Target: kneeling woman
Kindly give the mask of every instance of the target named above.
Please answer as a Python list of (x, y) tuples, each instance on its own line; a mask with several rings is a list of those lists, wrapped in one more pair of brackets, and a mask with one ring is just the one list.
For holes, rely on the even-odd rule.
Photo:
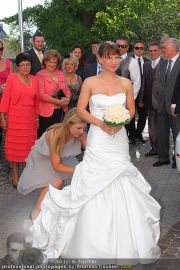
[(64, 182), (65, 185), (69, 184), (76, 165), (78, 164), (78, 160), (74, 157), (81, 153), (81, 144), (85, 145), (86, 141), (86, 135), (84, 131), (86, 124), (77, 114), (76, 108), (72, 108), (66, 115), (63, 122), (52, 126), (37, 140), (28, 157), (27, 160), (26, 166), (22, 173), (18, 186), (18, 191), (25, 195), (37, 188), (43, 187), (43, 188), (32, 212), (32, 219), (36, 218), (40, 211), (40, 206), (41, 202), (45, 195), (48, 190), (48, 184), (52, 184), (55, 188), (60, 188)]

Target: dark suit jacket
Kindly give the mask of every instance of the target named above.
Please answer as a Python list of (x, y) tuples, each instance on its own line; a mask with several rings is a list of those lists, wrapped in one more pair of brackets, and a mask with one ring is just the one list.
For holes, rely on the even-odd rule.
[(141, 100), (145, 100), (148, 106), (149, 111), (150, 110), (154, 109), (155, 110), (157, 109), (157, 105), (160, 87), (160, 68), (164, 59), (162, 58), (160, 58), (160, 60), (154, 71), (154, 79), (153, 81), (152, 74), (153, 71), (151, 65), (151, 61), (148, 61), (144, 64), (143, 69), (143, 76), (142, 89), (142, 93)]
[[(138, 95), (137, 94), (136, 100), (137, 102), (141, 101), (142, 94), (142, 90), (143, 76), (141, 78), (141, 85)], [(148, 58), (144, 57), (143, 56), (144, 63), (145, 65), (145, 63), (150, 61)], [(135, 56), (136, 55), (132, 54), (132, 57), (135, 58)], [(143, 102), (145, 103), (146, 101), (144, 98)]]
[(178, 72), (176, 80), (174, 89), (172, 98), (172, 102), (171, 102), (172, 104), (176, 104), (176, 106), (175, 113), (179, 114), (180, 112), (180, 69), (179, 72)]
[(169, 60), (165, 60), (162, 64), (161, 66), (160, 83), (160, 90), (158, 102), (158, 109), (157, 107), (158, 113), (161, 113), (163, 110), (164, 106), (165, 106), (167, 113), (171, 114), (171, 110), (172, 98), (175, 85), (175, 82), (177, 78), (178, 73), (180, 69), (180, 55), (179, 55), (168, 77), (168, 79), (166, 82), (165, 77), (166, 72), (168, 61)]
[(91, 53), (87, 53), (85, 57), (85, 62), (88, 64), (93, 63), (97, 61), (96, 59), (98, 59), (95, 57), (97, 56)]
[[(33, 48), (27, 52), (32, 56), (32, 65), (31, 69), (30, 74), (34, 75), (39, 71), (43, 68), (42, 67), (38, 57), (35, 52)], [(44, 54), (44, 51), (43, 52)]]
[(84, 80), (89, 77), (91, 77), (97, 75), (97, 60), (96, 62), (89, 64), (85, 65), (83, 73), (83, 80)]

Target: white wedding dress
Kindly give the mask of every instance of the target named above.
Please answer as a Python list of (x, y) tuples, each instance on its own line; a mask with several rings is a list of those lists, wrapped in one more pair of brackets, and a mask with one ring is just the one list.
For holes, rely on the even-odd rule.
[[(50, 185), (49, 190), (41, 205), (41, 212), (34, 222), (31, 231), (33, 234), (33, 246), (44, 250), (48, 258), (57, 258), (61, 256), (65, 258), (134, 258), (141, 262), (144, 259), (157, 259), (160, 255), (160, 250), (158, 243), (160, 232), (159, 226), (160, 206), (149, 194), (151, 189), (149, 185), (139, 171), (133, 165), (130, 161), (128, 141), (125, 128), (123, 126), (115, 136), (110, 136), (103, 131), (98, 126), (91, 125), (88, 135), (87, 144), (83, 160), (76, 166), (71, 185), (66, 187), (62, 190), (57, 190)], [(106, 106), (116, 104), (126, 104), (126, 96), (123, 92), (112, 96), (107, 96), (102, 94), (98, 94), (91, 96), (89, 104), (91, 114), (102, 120)]]

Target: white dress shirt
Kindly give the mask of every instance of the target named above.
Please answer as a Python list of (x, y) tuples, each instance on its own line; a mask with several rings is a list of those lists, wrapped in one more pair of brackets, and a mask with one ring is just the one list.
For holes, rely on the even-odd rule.
[(138, 59), (140, 58), (141, 67), (142, 73), (143, 75), (143, 70), (144, 60), (142, 56), (140, 57), (139, 57), (138, 56), (134, 54), (136, 60), (138, 61)]
[(37, 56), (40, 61), (41, 62), (42, 62), (43, 56), (43, 52), (41, 51), (36, 50), (33, 46), (33, 48)]
[[(177, 54), (177, 55), (172, 58), (173, 59), (169, 59), (167, 60), (172, 60), (171, 65), (171, 71), (176, 61), (179, 56), (179, 54)], [(167, 68), (168, 70), (168, 66), (167, 64)]]
[[(138, 61), (134, 58), (132, 58), (130, 62), (128, 70), (129, 70), (130, 74), (130, 79), (132, 83), (134, 92), (134, 98), (135, 100), (137, 96), (141, 86), (141, 77), (139, 67)], [(124, 54), (120, 56), (124, 59), (125, 59), (127, 55), (127, 53)]]
[[(179, 56), (179, 54), (178, 54), (171, 59), (172, 60), (171, 67), (171, 71), (176, 61)], [(171, 104), (171, 108), (176, 108), (176, 104)], [(167, 67), (168, 69), (168, 64)], [(168, 58), (168, 60), (169, 60), (169, 59)]]
[(101, 73), (103, 71), (102, 66), (98, 61), (97, 63), (97, 74), (96, 72), (97, 75)]
[(158, 59), (152, 60), (151, 58), (151, 65), (153, 69), (157, 66), (160, 60), (160, 57), (156, 58)]

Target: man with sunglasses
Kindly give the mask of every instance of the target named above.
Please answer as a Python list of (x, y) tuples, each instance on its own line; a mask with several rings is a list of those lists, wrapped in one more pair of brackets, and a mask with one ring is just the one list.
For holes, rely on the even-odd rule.
[(143, 40), (137, 40), (134, 44), (134, 52), (132, 56), (133, 57), (138, 61), (138, 67), (140, 72), (141, 82), (141, 86), (136, 99), (135, 102), (136, 111), (137, 117), (137, 127), (136, 129), (135, 120), (135, 116), (131, 121), (129, 131), (130, 134), (129, 134), (131, 138), (132, 138), (139, 141), (144, 144), (146, 142), (143, 137), (142, 134), (146, 124), (147, 112), (147, 103), (145, 99), (141, 100), (140, 99), (142, 91), (143, 71), (143, 64), (150, 60), (145, 57), (143, 57), (144, 52), (144, 48), (145, 44)]
[[(117, 71), (116, 73), (120, 76), (130, 79), (132, 83), (134, 92), (134, 98), (135, 100), (137, 96), (140, 89), (141, 84), (141, 80), (139, 67), (138, 62), (136, 59), (131, 56), (127, 54), (129, 47), (128, 39), (124, 37), (120, 37), (116, 40), (116, 44), (118, 45), (120, 53), (121, 61), (120, 66)], [(131, 130), (128, 129), (132, 126), (128, 125), (126, 125), (126, 127), (130, 143), (135, 144), (136, 142), (135, 138), (132, 134)]]

